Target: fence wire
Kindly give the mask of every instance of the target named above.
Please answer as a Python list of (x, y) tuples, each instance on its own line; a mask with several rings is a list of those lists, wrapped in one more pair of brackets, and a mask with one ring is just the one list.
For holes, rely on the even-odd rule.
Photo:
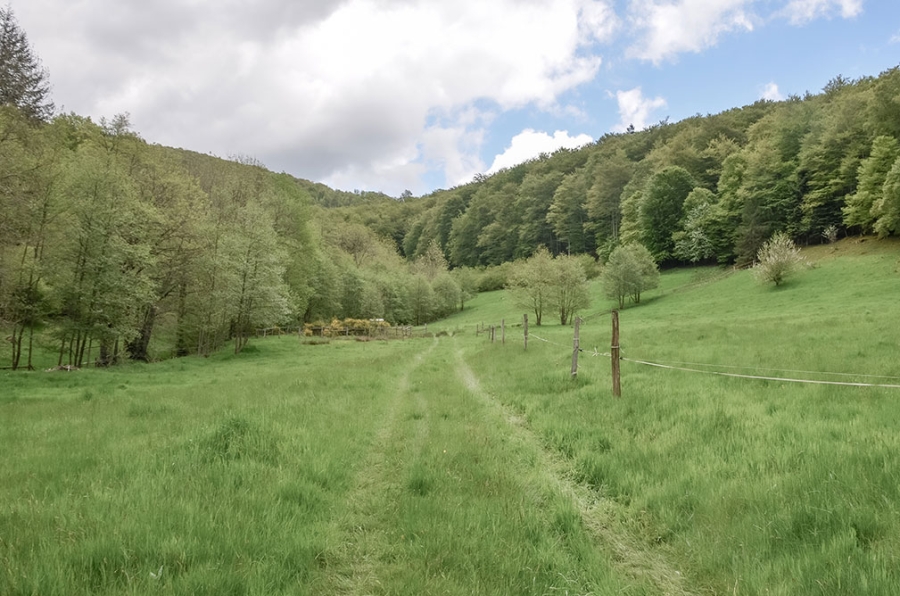
[[(813, 371), (795, 369), (785, 369), (750, 366), (729, 365), (676, 361), (664, 361), (656, 362), (630, 358), (620, 357), (620, 360), (650, 367), (694, 373), (755, 380), (763, 380), (792, 383), (855, 387), (900, 389), (900, 384), (824, 380), (762, 375), (754, 375), (703, 369), (694, 367), (721, 368), (736, 370), (746, 370), (767, 371), (808, 375), (815, 375), (872, 379), (900, 380), (899, 376), (876, 375), (857, 373)], [(612, 358), (611, 354), (606, 352), (600, 352), (596, 347), (589, 351), (581, 347), (578, 351), (593, 357), (601, 357)], [(527, 337), (552, 345), (567, 349), (572, 349), (568, 346), (530, 333)], [(609, 314), (604, 312), (592, 316)]]

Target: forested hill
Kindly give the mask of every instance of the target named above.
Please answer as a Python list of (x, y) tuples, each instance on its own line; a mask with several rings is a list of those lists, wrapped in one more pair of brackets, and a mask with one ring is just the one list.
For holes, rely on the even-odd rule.
[(661, 123), (639, 132), (603, 136), (596, 143), (577, 150), (563, 150), (432, 196), (433, 204), (408, 223), (401, 248), (409, 258), (422, 254), (434, 240), (453, 266), (493, 265), (531, 255), (540, 244), (557, 253), (592, 253), (604, 258), (616, 244), (635, 241), (645, 244), (660, 263), (751, 261), (764, 240), (777, 231), (785, 231), (801, 243), (821, 242), (824, 234), (900, 234), (900, 69), (894, 68), (877, 76), (851, 81), (839, 76), (829, 82), (821, 93), (778, 102), (764, 101), (715, 115), (693, 117), (677, 123)]
[(467, 295), (463, 277), (451, 277), (439, 249), (409, 264), (399, 255), (395, 243), (403, 238), (402, 225), (430, 203), (427, 199), (400, 201), (373, 193), (353, 197), (367, 206), (367, 224), (382, 230), (378, 235), (345, 206), (327, 209), (316, 203), (342, 202), (339, 192), (313, 194), (320, 186), (266, 170), (251, 159), (225, 160), (198, 153), (148, 144), (133, 131), (124, 115), (100, 123), (69, 113), (42, 120), (12, 105), (0, 106), (0, 337), (0, 367), (29, 368), (34, 350), (55, 351), (61, 364), (110, 363), (123, 356), (144, 360), (190, 353), (208, 354), (232, 340), (238, 352), (259, 328), (344, 319), (384, 318), (392, 323), (421, 324), (456, 310)]
[(0, 335), (0, 359), (17, 367), (28, 366), (33, 349), (54, 350), (60, 363), (111, 362), (121, 355), (141, 360), (190, 353), (208, 354), (232, 340), (237, 351), (259, 327), (341, 319), (383, 318), (392, 323), (420, 324), (456, 311), (475, 290), (500, 287), (505, 279), (489, 272), (478, 279), (469, 267), (499, 264), (530, 255), (542, 244), (552, 253), (591, 254), (604, 258), (617, 243), (641, 242), (660, 263), (751, 260), (764, 240), (782, 229), (801, 242), (820, 242), (824, 235), (900, 232), (900, 68), (873, 78), (832, 80), (820, 94), (778, 102), (762, 102), (716, 115), (660, 124), (640, 132), (605, 136), (591, 146), (557, 152), (459, 187), (419, 198), (343, 192), (269, 171), (251, 159), (229, 160), (145, 143), (123, 115), (97, 123), (74, 114), (50, 115), (8, 104), (0, 106)]

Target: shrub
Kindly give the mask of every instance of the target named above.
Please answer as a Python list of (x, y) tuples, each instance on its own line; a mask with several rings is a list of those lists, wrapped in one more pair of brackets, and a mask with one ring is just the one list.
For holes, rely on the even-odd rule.
[(782, 232), (777, 232), (762, 246), (757, 255), (757, 263), (753, 269), (754, 276), (762, 283), (772, 282), (777, 286), (782, 284), (798, 267), (804, 260), (799, 250), (789, 236)]

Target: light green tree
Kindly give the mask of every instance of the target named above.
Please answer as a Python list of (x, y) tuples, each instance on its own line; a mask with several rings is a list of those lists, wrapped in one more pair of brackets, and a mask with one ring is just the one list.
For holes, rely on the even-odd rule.
[(434, 318), (441, 318), (456, 312), (460, 299), (460, 288), (456, 281), (450, 274), (445, 272), (436, 277), (431, 283), (435, 298)]
[(789, 236), (782, 232), (777, 232), (767, 241), (763, 245), (757, 254), (757, 262), (753, 269), (754, 276), (762, 283), (772, 282), (777, 286), (781, 285), (798, 267), (804, 261), (799, 250)]
[(846, 204), (843, 208), (844, 224), (849, 227), (857, 226), (865, 233), (871, 232), (878, 217), (873, 206), (881, 200), (887, 176), (900, 154), (900, 144), (894, 137), (882, 135), (873, 140), (871, 155), (861, 163), (858, 173), (858, 186), (856, 192), (846, 198)]
[(900, 233), (900, 158), (898, 158), (887, 175), (882, 190), (882, 196), (873, 206), (873, 211), (877, 218), (875, 225), (875, 230), (880, 237)]
[(684, 215), (682, 229), (673, 234), (674, 248), (673, 254), (676, 258), (694, 263), (708, 259), (715, 256), (715, 249), (708, 230), (711, 226), (713, 207), (716, 203), (716, 196), (706, 188), (694, 188), (685, 200), (683, 207)]
[(473, 298), (477, 295), (477, 286), (478, 280), (476, 272), (470, 268), (466, 267), (455, 268), (450, 272), (457, 284), (460, 290), (459, 299), (459, 310), (464, 311), (465, 303)]
[(541, 246), (531, 257), (516, 264), (507, 282), (507, 287), (513, 299), (515, 305), (534, 313), (536, 326), (541, 326), (544, 312), (551, 306), (550, 286), (552, 282), (554, 265), (552, 257), (546, 247)]
[(601, 276), (601, 282), (606, 296), (618, 302), (619, 308), (624, 308), (626, 300), (630, 298), (635, 303), (639, 303), (643, 292), (658, 287), (659, 273), (655, 261), (647, 248), (636, 243), (620, 246), (613, 250)]
[(584, 267), (576, 256), (568, 255), (559, 255), (553, 261), (552, 271), (549, 286), (549, 301), (559, 314), (560, 324), (565, 325), (573, 318), (578, 311), (589, 307), (590, 299)]

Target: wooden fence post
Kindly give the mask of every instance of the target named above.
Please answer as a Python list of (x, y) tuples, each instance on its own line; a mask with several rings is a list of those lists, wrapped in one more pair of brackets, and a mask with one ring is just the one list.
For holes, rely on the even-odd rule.
[(610, 357), (611, 355), (612, 377), (612, 389), (614, 397), (621, 397), (620, 372), (620, 359), (619, 336), (619, 324), (618, 311), (614, 309), (611, 313), (612, 319), (612, 335)]
[(491, 343), (494, 343), (495, 341), (495, 327), (493, 324), (490, 329), (490, 335)]
[(524, 350), (527, 351), (528, 339), (528, 315), (524, 313), (523, 317), (524, 335)]
[(501, 319), (501, 342), (504, 346), (505, 344), (505, 319)]
[(579, 334), (581, 321), (580, 317), (576, 317), (574, 323), (573, 353), (572, 358), (572, 362), (571, 375), (573, 379), (577, 377), (578, 363), (578, 355), (580, 348), (579, 344), (580, 342)]

